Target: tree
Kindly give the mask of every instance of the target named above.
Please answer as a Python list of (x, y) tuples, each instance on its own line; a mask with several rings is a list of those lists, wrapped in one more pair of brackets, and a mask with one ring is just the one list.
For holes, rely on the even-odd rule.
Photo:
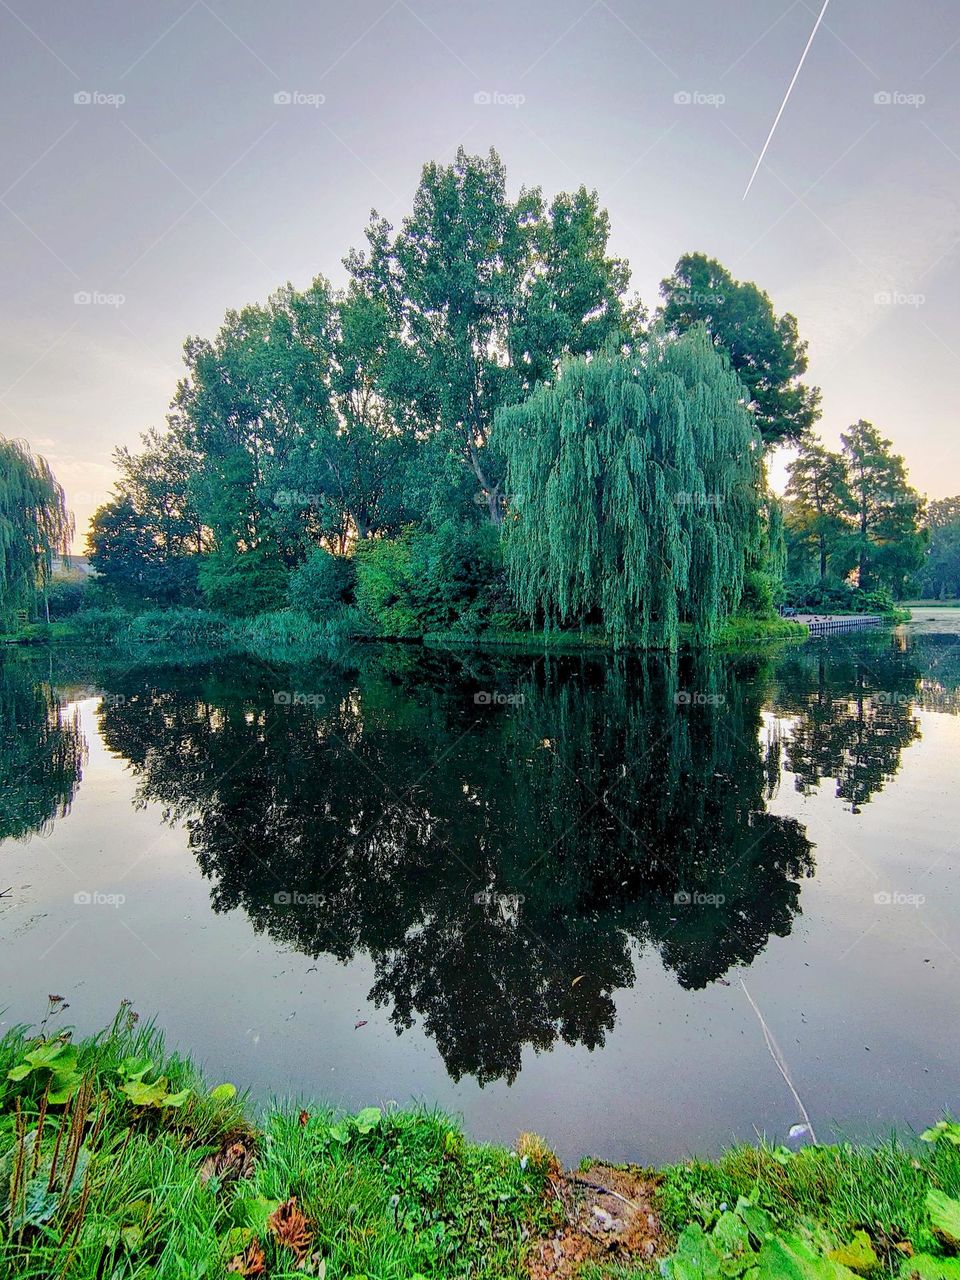
[(142, 598), (164, 604), (187, 603), (197, 596), (197, 561), (206, 544), (203, 526), (193, 498), (190, 482), (198, 461), (177, 434), (152, 430), (141, 435), (141, 449), (134, 453), (124, 446), (114, 451), (114, 462), (121, 474), (111, 500), (95, 511), (87, 537), (88, 554), (104, 585), (121, 596)]
[(960, 594), (960, 496), (930, 502), (927, 511), (927, 520), (930, 540), (927, 555), (917, 576), (922, 595), (926, 598), (957, 598)]
[(634, 631), (644, 645), (653, 639), (675, 648), (681, 619), (691, 621), (698, 635), (709, 638), (739, 603), (751, 554), (760, 539), (762, 483), (760, 444), (735, 376), (713, 346), (705, 329), (700, 325), (677, 340), (654, 334), (637, 354), (626, 356), (610, 351), (591, 360), (577, 359), (565, 363), (554, 386), (537, 388), (523, 404), (503, 410), (497, 419), (497, 438), (506, 458), (510, 505), (505, 537), (511, 581), (519, 608), (552, 624), (580, 623), (595, 614), (618, 644)]
[(38, 595), (45, 594), (50, 577), (54, 554), (67, 554), (73, 531), (73, 520), (66, 507), (64, 493), (44, 458), (32, 454), (26, 442), (0, 438), (0, 619), (7, 623), (19, 609), (33, 612)]
[(926, 540), (922, 526), (923, 504), (919, 494), (909, 486), (904, 458), (891, 452), (891, 445), (872, 424), (861, 419), (840, 437), (847, 466), (850, 490), (853, 497), (855, 526), (854, 542), (859, 586), (863, 591), (886, 585), (896, 598), (902, 598), (910, 576), (922, 565)]
[[(789, 466), (786, 494), (791, 503), (788, 526), (792, 541), (807, 556), (813, 552), (820, 581), (824, 583), (828, 574), (828, 567), (850, 535), (849, 519), (855, 509), (848, 484), (846, 464), (841, 455), (828, 451), (817, 438), (809, 437), (800, 442), (797, 457)], [(850, 565), (840, 563), (842, 575), (848, 571)]]
[(596, 350), (612, 335), (630, 326), (633, 314), (623, 301), (628, 279), (627, 263), (607, 255), (608, 220), (594, 191), (559, 196), (547, 210), (539, 190), (522, 190), (516, 201), (508, 198), (505, 169), (494, 150), (485, 158), (468, 156), (461, 147), (452, 166), (425, 165), (411, 214), (397, 232), (374, 211), (367, 233), (368, 251), (351, 253), (345, 261), (354, 279), (389, 308), (397, 339), (383, 370), (383, 384), (420, 435), (440, 435), (448, 453), (469, 469), (484, 496), (492, 522), (499, 523), (503, 507), (503, 463), (489, 443), (498, 407), (519, 400), (537, 381), (552, 377), (562, 356)]
[(807, 344), (799, 339), (796, 317), (788, 313), (776, 317), (769, 296), (752, 283), (736, 281), (718, 261), (698, 252), (682, 256), (670, 277), (661, 282), (663, 304), (658, 315), (669, 331), (680, 335), (699, 323), (705, 326), (716, 346), (726, 352), (746, 391), (763, 441), (769, 446), (799, 441), (819, 416), (820, 389), (806, 386), (800, 379), (807, 369)]

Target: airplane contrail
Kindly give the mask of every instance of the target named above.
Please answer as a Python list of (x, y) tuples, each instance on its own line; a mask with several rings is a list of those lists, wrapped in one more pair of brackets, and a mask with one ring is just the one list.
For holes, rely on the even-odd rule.
[(830, 0), (824, 0), (822, 8), (807, 43), (783, 100), (755, 166), (743, 196), (744, 202), (747, 197), (756, 177), (801, 71), (815, 37), (827, 10)]

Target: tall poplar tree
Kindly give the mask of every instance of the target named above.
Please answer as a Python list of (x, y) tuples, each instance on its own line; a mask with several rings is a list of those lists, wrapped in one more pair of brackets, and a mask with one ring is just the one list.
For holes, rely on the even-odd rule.
[(847, 466), (850, 489), (854, 499), (855, 541), (859, 586), (866, 590), (886, 585), (898, 599), (902, 597), (909, 578), (922, 564), (926, 542), (922, 526), (923, 504), (921, 497), (909, 484), (904, 459), (892, 453), (892, 446), (871, 423), (861, 419), (840, 437)]
[[(848, 485), (846, 464), (843, 457), (826, 449), (818, 439), (811, 437), (801, 442), (796, 459), (789, 465), (786, 495), (791, 502), (789, 528), (794, 543), (803, 547), (808, 555), (811, 549), (815, 556), (819, 580), (825, 582), (831, 560), (849, 538), (851, 531), (850, 519), (854, 510), (853, 498)], [(841, 560), (840, 571), (845, 574), (850, 566)]]
[(676, 340), (655, 334), (632, 356), (609, 350), (591, 360), (580, 358), (564, 363), (555, 385), (538, 387), (524, 403), (500, 411), (496, 440), (506, 457), (508, 512), (504, 531), (510, 579), (520, 609), (550, 625), (579, 623), (596, 617), (618, 645), (634, 634), (641, 643), (677, 647), (680, 621), (691, 622), (697, 635), (708, 640), (739, 602), (747, 569), (761, 540), (762, 461), (760, 440), (742, 400), (742, 386), (701, 325)]

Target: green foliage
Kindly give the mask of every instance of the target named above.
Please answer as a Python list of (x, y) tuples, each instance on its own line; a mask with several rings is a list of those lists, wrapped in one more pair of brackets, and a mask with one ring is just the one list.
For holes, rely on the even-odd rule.
[[(943, 1207), (948, 1231), (956, 1196), (960, 1193), (960, 1150), (948, 1142), (938, 1142), (925, 1152), (892, 1138), (871, 1148), (850, 1145), (804, 1147), (795, 1152), (767, 1146), (733, 1148), (714, 1163), (694, 1161), (665, 1168), (657, 1197), (665, 1227), (679, 1237), (692, 1219), (708, 1230), (724, 1212), (722, 1206), (736, 1205), (745, 1196), (767, 1213), (778, 1235), (800, 1235), (817, 1243), (836, 1260), (851, 1267), (854, 1254), (866, 1256), (865, 1226), (874, 1252), (894, 1271), (900, 1270), (904, 1255), (893, 1246), (908, 1241), (915, 1251), (935, 1256), (943, 1251), (943, 1238), (938, 1242), (931, 1205), (938, 1214)], [(904, 1262), (903, 1275), (911, 1274)]]
[(371, 618), (381, 635), (398, 638), (408, 638), (420, 634), (421, 629), (414, 602), (414, 586), (411, 568), (411, 535), (409, 532), (396, 539), (371, 541), (357, 545), (355, 553), (357, 582), (356, 587), (357, 605)]
[(234, 615), (254, 615), (282, 607), (285, 599), (287, 584), (286, 572), (274, 550), (267, 546), (263, 545), (243, 552), (217, 551), (204, 558), (199, 571), (199, 583), (206, 601), (213, 610)]
[(291, 608), (318, 619), (328, 618), (331, 614), (353, 599), (356, 580), (356, 565), (351, 557), (333, 555), (321, 547), (316, 547), (308, 555), (306, 559), (290, 577), (288, 595)]
[(87, 603), (89, 584), (85, 579), (69, 579), (62, 578), (52, 580), (47, 590), (46, 596), (51, 621), (59, 621), (74, 616)]
[(548, 625), (577, 625), (597, 614), (617, 644), (636, 633), (642, 642), (677, 646), (681, 620), (690, 622), (697, 637), (709, 640), (740, 600), (749, 559), (759, 539), (761, 471), (756, 437), (737, 381), (701, 326), (676, 340), (655, 336), (631, 358), (608, 352), (599, 358), (566, 363), (554, 386), (538, 388), (524, 403), (500, 413), (496, 438), (507, 459), (509, 517), (504, 530), (510, 579), (519, 607), (533, 618), (543, 615)]
[(670, 277), (661, 283), (663, 302), (659, 315), (669, 332), (681, 334), (698, 325), (704, 325), (718, 349), (724, 351), (746, 391), (760, 433), (767, 446), (799, 441), (819, 416), (820, 391), (799, 381), (807, 368), (807, 344), (799, 339), (797, 321), (790, 313), (777, 318), (768, 295), (752, 283), (739, 282), (718, 262), (696, 252), (682, 256)]
[(858, 585), (865, 590), (885, 585), (898, 600), (904, 597), (910, 579), (923, 562), (927, 536), (922, 526), (923, 504), (919, 494), (910, 487), (903, 458), (891, 452), (891, 444), (869, 423), (861, 419), (841, 436), (854, 508), (854, 547), (856, 555)]
[[(515, 201), (507, 195), (505, 169), (498, 155), (470, 156), (461, 147), (452, 165), (425, 165), (411, 211), (398, 232), (375, 213), (367, 232), (368, 252), (351, 254), (346, 261), (356, 284), (387, 307), (395, 337), (384, 364), (382, 381), (402, 417), (441, 441), (443, 452), (471, 473), (494, 523), (500, 522), (504, 462), (489, 441), (497, 409), (521, 398), (539, 380), (551, 377), (562, 356), (598, 350), (610, 336), (630, 327), (635, 317), (623, 301), (628, 279), (627, 264), (608, 255), (609, 222), (595, 195), (582, 187), (572, 195), (560, 194), (547, 209), (540, 191), (524, 189)], [(445, 467), (435, 475), (440, 484), (449, 482)]]
[(926, 599), (954, 599), (960, 597), (960, 496), (928, 503), (927, 520), (929, 531), (929, 546), (923, 563), (916, 576), (921, 596)]
[[(68, 1274), (76, 1280), (123, 1274), (171, 1280), (224, 1274), (229, 1263), (257, 1240), (270, 1275), (378, 1276), (388, 1280), (467, 1273), (482, 1280), (520, 1279), (527, 1238), (547, 1220), (542, 1176), (505, 1151), (468, 1143), (454, 1123), (438, 1113), (382, 1111), (371, 1106), (350, 1117), (296, 1108), (269, 1112), (258, 1135), (245, 1118), (232, 1084), (207, 1091), (189, 1063), (166, 1053), (155, 1029), (142, 1026), (124, 1009), (112, 1028), (76, 1046), (79, 1069), (96, 1104), (59, 1145), (49, 1117), (38, 1135), (39, 1105), (26, 1094), (17, 1095), (27, 1133), (18, 1139), (12, 1096), (0, 1096), (0, 1274), (40, 1277)], [(303, 1267), (276, 1229), (276, 1215), (292, 1198), (305, 1216), (308, 1245)], [(237, 1142), (252, 1158), (240, 1179), (218, 1173), (217, 1157)], [(0, 1070), (5, 1074), (30, 1042), (21, 1028), (0, 1038)], [(81, 1134), (76, 1160), (57, 1157)], [(11, 1210), (11, 1184), (20, 1184)]]
[(839, 454), (829, 452), (813, 436), (800, 441), (797, 457), (788, 468), (789, 479), (786, 494), (789, 504), (788, 528), (790, 539), (791, 574), (794, 579), (805, 579), (812, 571), (822, 584), (830, 574), (836, 581), (846, 576), (854, 562), (850, 547), (851, 519), (855, 510), (853, 496), (849, 487), (846, 460)]
[(24, 442), (0, 438), (0, 623), (9, 624), (20, 609), (32, 615), (39, 594), (49, 583), (54, 554), (67, 552), (73, 529), (72, 518), (67, 511), (63, 491), (45, 460), (32, 454)]
[(788, 587), (785, 594), (785, 603), (795, 611), (822, 613), (866, 613), (892, 617), (897, 614), (897, 606), (889, 590), (885, 587), (863, 590), (847, 583), (829, 583), (797, 584)]

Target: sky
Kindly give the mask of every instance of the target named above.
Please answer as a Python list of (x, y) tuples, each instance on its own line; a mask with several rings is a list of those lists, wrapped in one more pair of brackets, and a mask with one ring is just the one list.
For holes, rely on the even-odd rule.
[[(651, 309), (661, 280), (685, 251), (704, 251), (768, 291), (777, 310), (794, 312), (809, 347), (809, 380), (823, 388), (822, 436), (830, 446), (860, 416), (875, 422), (906, 457), (915, 486), (933, 498), (960, 493), (956, 387), (960, 349), (960, 9), (955, 0), (830, 0), (747, 198), (744, 192), (822, 8), (822, 0), (353, 0), (97, 0), (0, 0), (0, 280), (6, 305), (0, 318), (0, 434), (25, 439), (53, 465), (77, 518), (79, 551), (90, 514), (110, 494), (113, 449), (164, 423), (187, 335), (213, 335), (227, 309), (258, 301), (287, 280), (302, 288), (320, 273), (340, 285), (344, 253), (360, 243), (372, 207), (397, 224), (408, 211), (423, 163), (497, 148), (513, 188), (596, 189), (611, 216), (611, 249), (631, 262), (634, 289)], [(783, 486), (784, 458), (771, 466), (775, 486)]]

